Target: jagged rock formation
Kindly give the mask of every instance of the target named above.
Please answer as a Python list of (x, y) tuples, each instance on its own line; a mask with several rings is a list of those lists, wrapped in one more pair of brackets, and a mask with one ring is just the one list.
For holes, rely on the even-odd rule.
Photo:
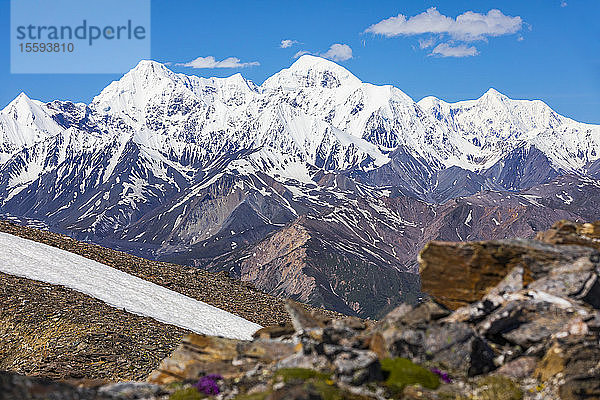
[[(597, 344), (600, 339), (600, 257), (595, 240), (600, 223), (579, 225), (562, 220), (538, 238), (554, 244), (533, 240), (513, 240), (465, 243), (431, 243), (420, 254), (423, 288), (433, 298), (416, 306), (402, 305), (378, 322), (369, 324), (353, 319), (320, 322), (311, 318), (302, 310), (288, 304), (299, 345), (275, 362), (270, 356), (259, 362), (270, 372), (257, 374), (256, 359), (240, 354), (226, 356), (242, 370), (234, 374), (241, 382), (230, 389), (227, 385), (232, 376), (225, 371), (225, 387), (238, 395), (232, 398), (248, 398), (236, 393), (253, 393), (261, 399), (303, 399), (297, 388), (317, 391), (315, 398), (325, 398), (314, 375), (304, 371), (306, 379), (291, 380), (278, 384), (278, 377), (292, 373), (290, 368), (305, 368), (328, 376), (342, 399), (357, 395), (375, 399), (392, 397), (437, 399), (446, 398), (505, 399), (536, 398), (569, 399), (591, 399), (600, 397), (600, 349)], [(188, 371), (219, 372), (218, 364), (198, 364), (206, 351), (183, 344), (149, 379), (157, 383), (192, 377), (171, 365), (183, 362)], [(404, 382), (398, 390), (389, 380), (395, 371), (386, 369), (390, 364), (412, 362), (431, 368), (443, 382), (430, 387), (424, 371), (417, 382)], [(269, 348), (269, 343), (288, 343), (287, 333), (279, 341), (269, 334), (258, 332), (254, 344), (257, 349)], [(404, 378), (412, 376), (408, 364), (404, 364)], [(417, 383), (423, 386), (416, 391), (409, 383)], [(249, 342), (238, 348), (253, 348)], [(209, 339), (190, 337), (188, 341)], [(273, 354), (261, 349), (258, 354)], [(451, 275), (454, 279), (439, 279)]]
[[(589, 224), (577, 225), (570, 222), (562, 221), (554, 225), (549, 231), (539, 234), (536, 241), (519, 239), (484, 242), (453, 243), (435, 242), (429, 243), (419, 254), (423, 291), (434, 297), (437, 301), (452, 309), (480, 300), (507, 275), (512, 276), (514, 289), (525, 287), (541, 290), (555, 296), (575, 297), (596, 308), (600, 308), (600, 283), (597, 278), (600, 267), (600, 255), (596, 239), (600, 224)], [(555, 244), (572, 245), (567, 247), (544, 244), (539, 241)]]

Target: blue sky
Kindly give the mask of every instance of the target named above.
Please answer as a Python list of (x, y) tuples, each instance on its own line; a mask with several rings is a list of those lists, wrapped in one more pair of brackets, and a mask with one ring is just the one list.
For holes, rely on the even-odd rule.
[[(594, 0), (399, 1), (229, 1), (210, 2), (154, 0), (152, 4), (151, 51), (153, 60), (168, 63), (174, 71), (203, 76), (227, 76), (239, 72), (259, 85), (272, 74), (293, 63), (295, 54), (302, 51), (325, 55), (336, 60), (364, 81), (377, 84), (393, 84), (417, 100), (430, 94), (448, 101), (477, 98), (491, 86), (513, 98), (542, 99), (559, 113), (583, 122), (600, 123), (600, 1)], [(4, 106), (23, 90), (31, 97), (45, 101), (60, 99), (88, 102), (118, 75), (112, 74), (10, 74), (9, 0), (0, 0), (0, 16), (3, 33), (0, 42), (0, 108)], [(289, 47), (281, 48), (282, 39), (292, 41)], [(198, 68), (176, 64), (194, 65)]]

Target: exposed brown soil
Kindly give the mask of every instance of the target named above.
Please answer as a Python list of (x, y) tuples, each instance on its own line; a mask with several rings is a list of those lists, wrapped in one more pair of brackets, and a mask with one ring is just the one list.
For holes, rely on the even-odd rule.
[(0, 310), (0, 370), (8, 370), (27, 375), (36, 375), (59, 379), (93, 379), (122, 380), (143, 379), (177, 346), (186, 330), (159, 322), (151, 318), (138, 316), (112, 307), (101, 301), (67, 288), (0, 273), (0, 296), (2, 300)]

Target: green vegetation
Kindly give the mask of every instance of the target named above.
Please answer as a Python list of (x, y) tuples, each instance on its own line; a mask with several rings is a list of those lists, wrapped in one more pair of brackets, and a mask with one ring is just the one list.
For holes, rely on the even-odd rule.
[(171, 395), (169, 399), (172, 400), (202, 400), (205, 396), (199, 393), (197, 389), (193, 387), (178, 390)]
[(330, 380), (331, 376), (332, 375), (319, 372), (314, 370), (302, 368), (286, 368), (278, 370), (275, 374), (275, 379), (280, 378), (286, 383), (291, 381), (298, 380), (306, 381), (311, 379), (314, 380), (325, 381)]
[(521, 400), (523, 397), (523, 393), (517, 384), (510, 379), (502, 376), (488, 376), (478, 381), (477, 384), (480, 389), (479, 395), (482, 400)]
[(425, 388), (432, 389), (438, 389), (440, 382), (438, 376), (422, 366), (418, 365), (407, 359), (403, 358), (387, 358), (381, 360), (381, 367), (386, 377), (385, 384), (391, 389), (395, 391), (401, 391), (408, 385), (420, 385)]
[(267, 392), (256, 393), (248, 395), (249, 394), (242, 394), (238, 395), (233, 399), (236, 400), (264, 400), (268, 395), (272, 393), (272, 391), (265, 391)]

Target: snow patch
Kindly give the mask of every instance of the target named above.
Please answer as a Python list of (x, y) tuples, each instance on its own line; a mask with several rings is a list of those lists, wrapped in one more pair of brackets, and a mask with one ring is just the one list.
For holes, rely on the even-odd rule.
[(123, 309), (131, 313), (148, 317), (201, 334), (248, 340), (260, 326), (235, 315), (108, 266), (69, 252), (43, 244), (4, 233), (0, 233), (0, 247), (4, 249), (0, 254), (0, 271), (7, 274), (67, 287), (103, 301), (116, 308)]

